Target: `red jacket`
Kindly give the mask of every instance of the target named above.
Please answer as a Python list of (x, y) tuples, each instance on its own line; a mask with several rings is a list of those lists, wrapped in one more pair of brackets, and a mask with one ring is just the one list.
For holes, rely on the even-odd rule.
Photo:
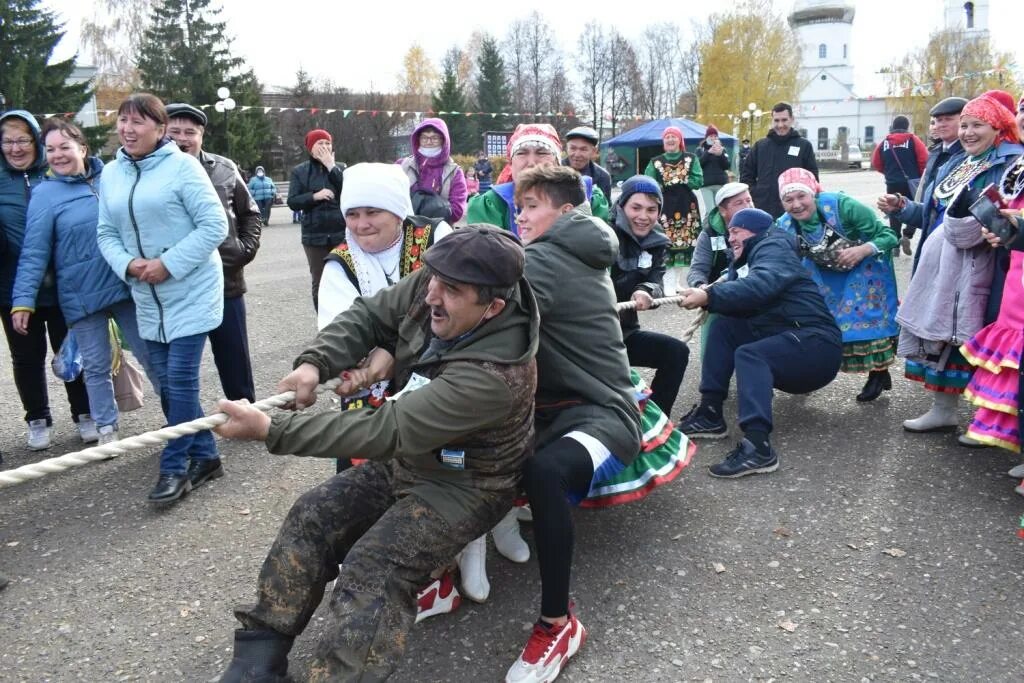
[[(886, 151), (912, 150), (917, 167), (916, 172), (912, 164), (908, 164), (908, 155), (900, 155), (903, 168), (908, 178), (919, 178), (923, 173), (927, 162), (928, 152), (922, 141), (916, 136), (908, 132), (898, 132), (887, 135), (883, 142), (875, 147), (872, 156), (871, 164), (873, 169), (888, 176), (886, 180), (903, 181), (904, 177), (897, 164), (893, 160), (893, 154), (882, 155)], [(909, 149), (905, 146), (909, 140)]]

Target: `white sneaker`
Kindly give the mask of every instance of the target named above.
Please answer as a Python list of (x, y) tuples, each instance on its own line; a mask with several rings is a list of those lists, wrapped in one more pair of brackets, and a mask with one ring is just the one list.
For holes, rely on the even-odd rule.
[(586, 638), (586, 630), (574, 615), (570, 613), (568, 622), (559, 628), (539, 621), (534, 627), (526, 646), (517, 660), (508, 671), (505, 679), (506, 683), (549, 683), (557, 678), (561, 671), (584, 643)]
[(1011, 477), (1015, 479), (1024, 479), (1024, 463), (1022, 463), (1009, 470), (1007, 474)]
[(443, 575), (428, 586), (417, 595), (417, 615), (414, 623), (418, 623), (425, 619), (436, 615), (448, 613), (455, 611), (461, 603), (461, 597), (453, 582), (452, 573), (446, 571)]
[(520, 532), (517, 509), (513, 507), (492, 530), (495, 546), (498, 552), (510, 560), (517, 563), (524, 563), (528, 561), (530, 556), (530, 548), (522, 538)]
[(470, 542), (456, 557), (460, 572), (462, 593), (468, 598), (479, 603), (485, 602), (489, 596), (490, 586), (486, 571), (486, 534)]
[(517, 518), (520, 522), (524, 522), (533, 523), (533, 518), (532, 509), (529, 503), (523, 504), (525, 505), (515, 507)]
[(52, 427), (48, 426), (45, 418), (29, 421), (28, 426), (29, 430), (28, 432), (27, 445), (30, 450), (35, 451), (45, 450), (51, 448), (51, 441)]
[(80, 414), (77, 426), (81, 438), (84, 443), (96, 443), (99, 439), (99, 435), (96, 424), (90, 414)]
[(98, 428), (98, 445), (105, 445), (119, 440), (119, 434), (113, 425), (106, 425)]

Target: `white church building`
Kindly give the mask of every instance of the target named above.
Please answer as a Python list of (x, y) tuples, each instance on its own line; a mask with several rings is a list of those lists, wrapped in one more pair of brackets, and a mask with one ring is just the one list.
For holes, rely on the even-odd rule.
[[(802, 64), (798, 78), (800, 93), (798, 101), (793, 104), (797, 126), (802, 134), (814, 144), (820, 158), (831, 156), (827, 150), (838, 150), (845, 144), (858, 145), (866, 152), (885, 137), (894, 116), (905, 112), (893, 111), (885, 98), (860, 97), (855, 93), (851, 46), (851, 36), (856, 3), (831, 0), (797, 0), (788, 19), (801, 42)], [(944, 27), (984, 33), (988, 25), (988, 1), (945, 0)]]

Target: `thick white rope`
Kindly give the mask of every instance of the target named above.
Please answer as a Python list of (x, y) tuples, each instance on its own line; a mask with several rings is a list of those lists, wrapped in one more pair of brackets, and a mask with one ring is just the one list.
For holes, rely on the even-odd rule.
[[(0, 488), (8, 487), (72, 468), (118, 456), (133, 450), (137, 450), (159, 445), (180, 437), (211, 429), (227, 422), (228, 416), (224, 413), (217, 413), (187, 422), (119, 440), (108, 444), (88, 448), (13, 469), (0, 472)], [(265, 412), (291, 403), (295, 397), (294, 392), (286, 392), (255, 402), (253, 406)], [(340, 384), (341, 378), (336, 378), (316, 387), (316, 393), (331, 391)]]
[[(184, 423), (126, 438), (100, 446), (96, 446), (4, 471), (0, 471), (0, 488), (12, 486), (94, 462), (106, 460), (129, 452), (163, 444), (176, 438), (211, 429), (224, 423), (229, 419), (225, 413), (217, 413)], [(286, 392), (255, 402), (253, 406), (264, 412), (287, 405), (294, 400), (294, 392)], [(690, 340), (706, 319), (707, 312), (703, 309), (684, 330), (680, 338), (684, 343)], [(316, 393), (331, 391), (341, 383), (340, 377), (317, 386)], [(682, 295), (653, 299), (654, 306), (673, 303), (677, 304), (683, 300)], [(615, 304), (618, 311), (635, 309), (636, 303), (631, 301)]]

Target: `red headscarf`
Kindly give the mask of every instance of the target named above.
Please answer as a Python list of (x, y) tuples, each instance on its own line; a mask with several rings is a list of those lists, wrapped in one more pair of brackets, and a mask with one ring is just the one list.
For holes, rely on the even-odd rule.
[[(552, 125), (545, 123), (518, 124), (509, 140), (507, 146), (507, 157), (510, 161), (517, 148), (528, 145), (533, 146), (542, 146), (550, 149), (557, 159), (563, 148), (557, 131)], [(511, 164), (507, 164), (502, 170), (496, 181), (499, 184), (511, 181)]]
[(961, 113), (961, 117), (970, 116), (981, 120), (993, 127), (998, 132), (994, 144), (999, 145), (1002, 141), (1020, 142), (1019, 130), (1014, 116), (997, 95), (993, 96), (990, 91), (970, 100)]
[(686, 147), (685, 140), (682, 130), (675, 126), (668, 126), (663, 131), (662, 136), (662, 140), (670, 134), (674, 135), (680, 140), (680, 150), (685, 151)]
[(795, 191), (803, 191), (816, 196), (823, 188), (815, 177), (813, 173), (803, 168), (795, 167), (782, 172), (779, 176), (778, 181), (780, 199), (790, 192)]

